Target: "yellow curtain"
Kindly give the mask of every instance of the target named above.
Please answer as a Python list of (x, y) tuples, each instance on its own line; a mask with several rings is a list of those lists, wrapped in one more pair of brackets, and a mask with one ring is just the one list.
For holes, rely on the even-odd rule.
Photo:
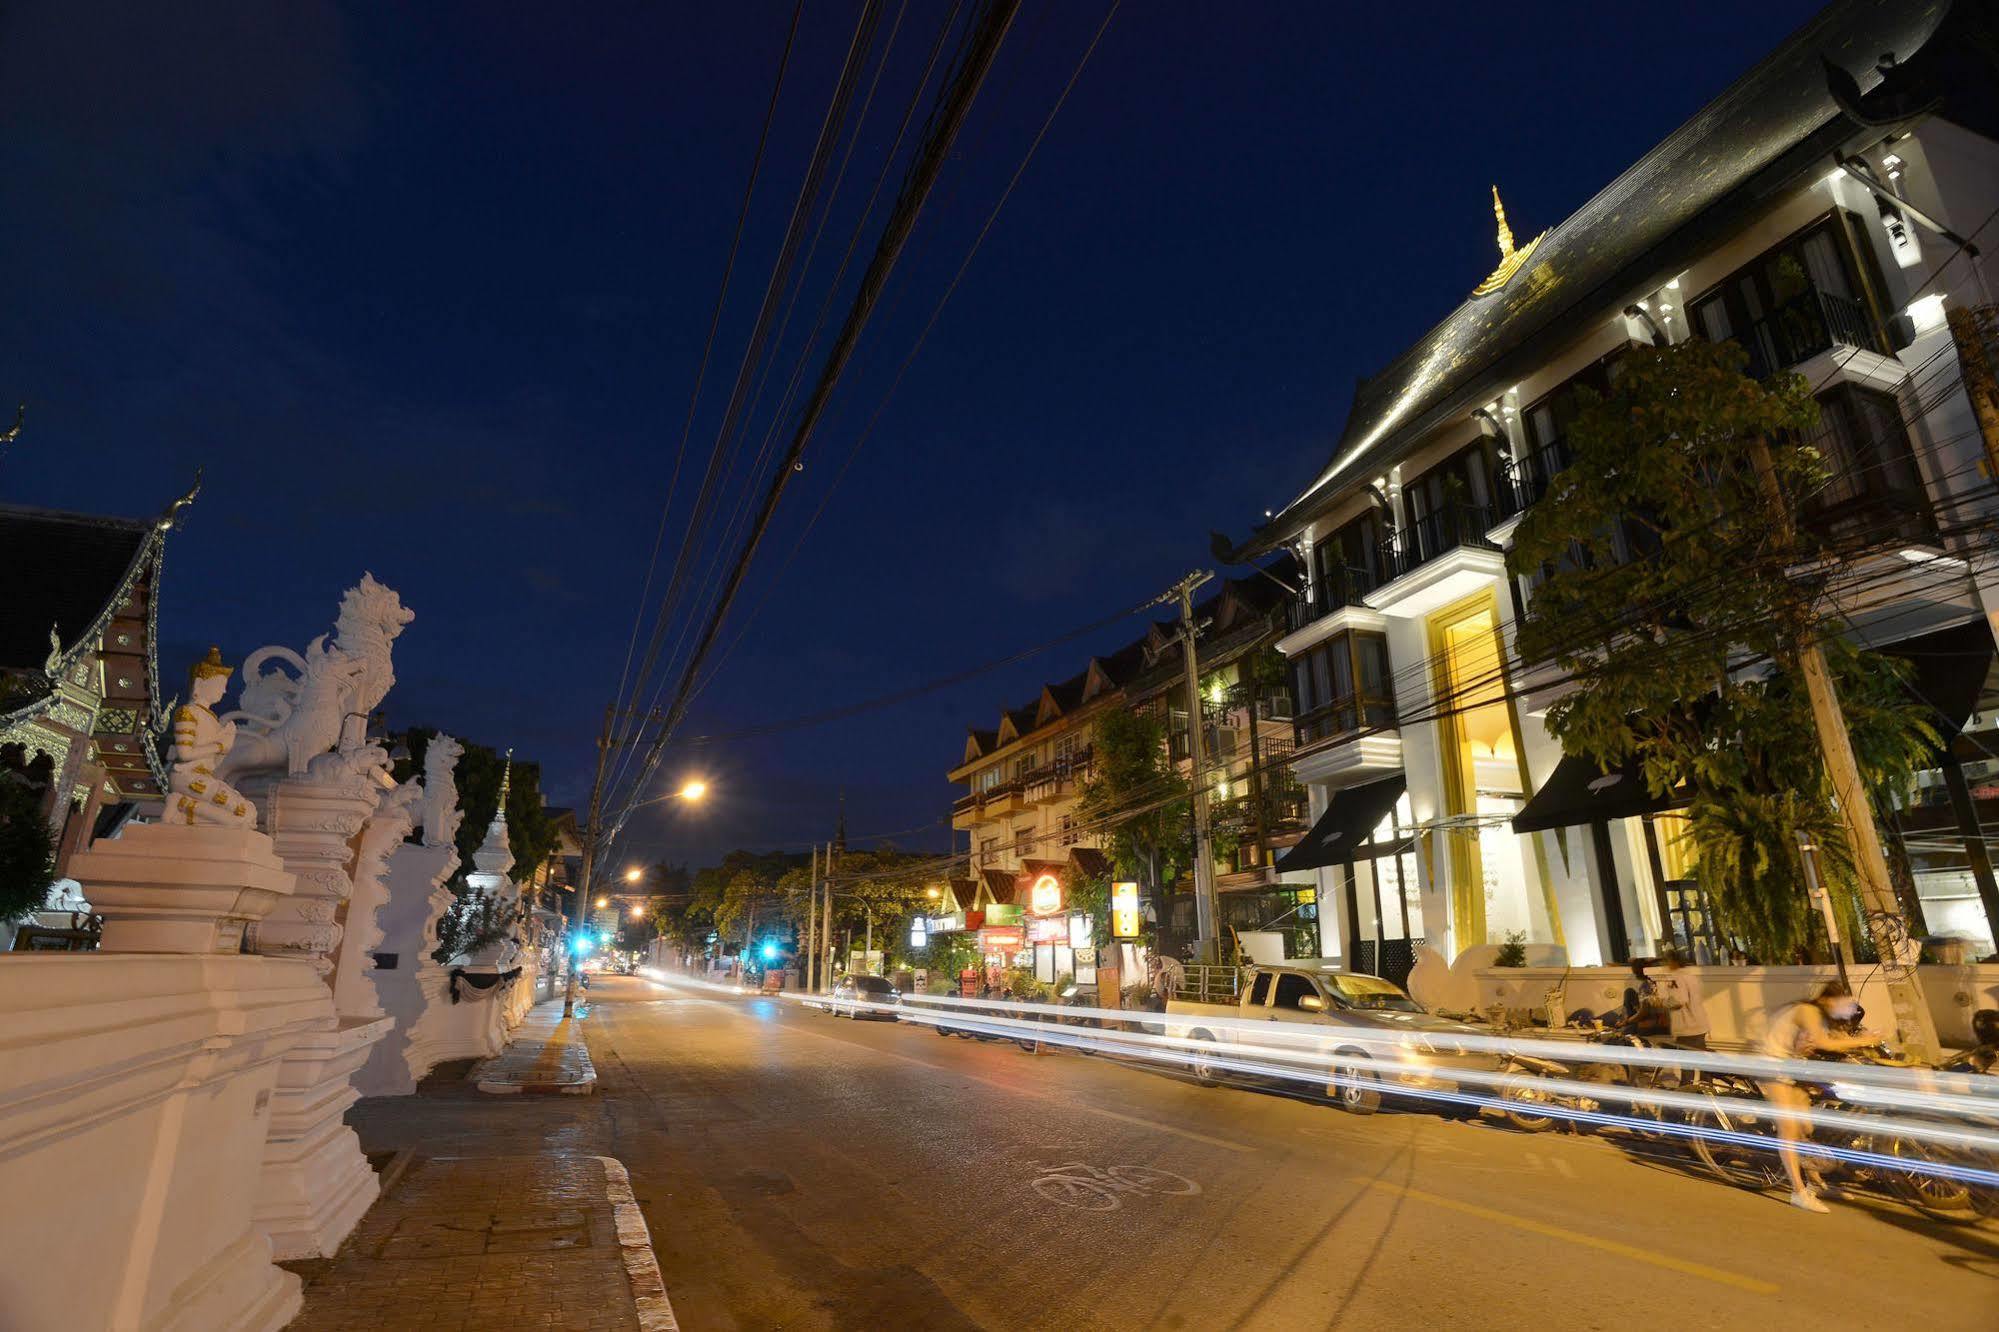
[(1690, 821), (1686, 815), (1679, 813), (1659, 813), (1651, 816), (1658, 843), (1661, 868), (1665, 880), (1671, 881), (1694, 878), (1698, 848), (1691, 832)]

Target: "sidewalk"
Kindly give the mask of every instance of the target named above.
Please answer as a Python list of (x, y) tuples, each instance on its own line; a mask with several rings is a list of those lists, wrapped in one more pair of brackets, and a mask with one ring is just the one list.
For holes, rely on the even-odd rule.
[(532, 1156), (414, 1158), (378, 1201), (333, 1259), (287, 1265), (304, 1277), (304, 1310), (287, 1332), (379, 1332), (418, 1327), (439, 1332), (488, 1332), (492, 1327), (576, 1329), (580, 1332), (676, 1332), (677, 1327), (654, 1256), (648, 1231), (621, 1163), (610, 1157), (558, 1152)]
[(558, 997), (538, 1003), (524, 1020), (514, 1041), (500, 1054), (476, 1064), (468, 1076), (482, 1092), (506, 1095), (528, 1093), (590, 1094), (595, 1086), (596, 1074), (581, 1033), (582, 1012), (567, 1020), (562, 1017), (563, 1000)]

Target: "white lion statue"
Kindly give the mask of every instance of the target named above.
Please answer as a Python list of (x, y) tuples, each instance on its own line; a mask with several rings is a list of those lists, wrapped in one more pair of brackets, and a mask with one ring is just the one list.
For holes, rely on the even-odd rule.
[(459, 809), (454, 768), (463, 754), (463, 745), (453, 737), (440, 733), (431, 739), (425, 750), (423, 784), (424, 794), (420, 817), (424, 843), (430, 846), (453, 846), (464, 813)]
[[(343, 595), (331, 644), (326, 634), (314, 639), (303, 656), (283, 646), (266, 646), (251, 654), (244, 663), (240, 708), (221, 719), (238, 723), (237, 742), (224, 762), (223, 776), (280, 770), (293, 779), (305, 776), (312, 760), (340, 745), (348, 717), (365, 718), (379, 705), (394, 681), (390, 645), (414, 616), (401, 603), (398, 595), (365, 572), (362, 581)], [(290, 666), (291, 673), (270, 664), (275, 661)]]

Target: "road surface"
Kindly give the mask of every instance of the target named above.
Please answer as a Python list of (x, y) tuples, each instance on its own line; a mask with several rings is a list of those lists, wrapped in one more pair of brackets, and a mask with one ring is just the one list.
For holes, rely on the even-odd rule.
[(595, 1097), (494, 1098), (436, 1079), (417, 1098), (362, 1103), (353, 1116), (369, 1150), (411, 1147), (434, 1154), (560, 1149), (613, 1154), (629, 1167), (680, 1322), (687, 1329), (1543, 1327), (1995, 1327), (1999, 1312), (1999, 1230), (1938, 1225), (1887, 1202), (1844, 1202), (1822, 1217), (1709, 1181), (1671, 1152), (1649, 1158), (1605, 1138), (1521, 1134), (1492, 1121), (1460, 1122), (1412, 1112), (1349, 1117), (1327, 1105), (1256, 1090), (1202, 1087), (1177, 1077), (1075, 1054), (1031, 1055), (1012, 1044), (975, 1042), (896, 1023), (847, 1021), (774, 999), (729, 996), (635, 978), (597, 979), (584, 1031), (601, 1080)]

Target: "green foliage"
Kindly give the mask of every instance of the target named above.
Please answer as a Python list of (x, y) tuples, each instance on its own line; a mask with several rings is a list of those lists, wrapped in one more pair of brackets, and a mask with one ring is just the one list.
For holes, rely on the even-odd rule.
[(1793, 645), (1822, 641), (1864, 777), (1878, 795), (1909, 778), (1936, 737), (1923, 709), (1898, 688), (1904, 664), (1853, 647), (1797, 568), (1816, 552), (1769, 499), (1752, 461), (1758, 441), (1766, 445), (1772, 474), (1792, 505), (1825, 479), (1824, 462), (1806, 440), (1818, 410), (1802, 378), (1786, 374), (1760, 384), (1743, 376), (1740, 348), (1697, 341), (1627, 353), (1610, 396), (1579, 392), (1580, 409), (1566, 436), (1575, 460), (1522, 520), (1507, 558), (1510, 573), (1541, 578), (1517, 635), (1522, 657), (1555, 662), (1578, 686), (1549, 709), (1546, 724), (1567, 751), (1613, 767), (1636, 757), (1652, 794), (1686, 791), (1701, 878), (1727, 931), (1765, 957), (1790, 957), (1808, 943), (1815, 923), (1796, 846), (1800, 833), (1815, 840), (1827, 885), (1850, 916), (1858, 884), (1834, 805)]
[(0, 769), (0, 925), (42, 908), (55, 879), (55, 844), (42, 810), (44, 789), (17, 773)]
[(1509, 931), (1493, 958), (1492, 967), (1517, 968), (1526, 966), (1525, 932), (1520, 931)]
[(1014, 999), (1030, 1002), (1042, 1002), (1050, 997), (1050, 987), (1037, 979), (1030, 968), (1014, 967), (1005, 972), (1005, 987)]
[[(503, 753), (468, 741), (454, 771), (462, 820), (455, 840), (461, 864), (452, 884), (453, 892), (463, 894), (463, 874), (469, 869), (472, 855), (483, 842), (497, 809), (506, 762)], [(545, 809), (539, 786), (540, 764), (516, 758), (512, 764), (507, 813), (509, 844), (515, 856), (510, 875), (518, 884), (530, 878), (553, 852), (559, 840), (554, 823)], [(403, 735), (412, 757), (397, 766), (394, 774), (399, 781), (421, 772), (428, 743), (438, 732), (429, 728), (413, 728)]]
[(1170, 896), (1173, 887), (1193, 861), (1187, 782), (1171, 761), (1165, 720), (1156, 712), (1135, 712), (1120, 708), (1104, 712), (1093, 727), (1094, 763), (1089, 777), (1081, 784), (1079, 810), (1086, 822), (1109, 822), (1109, 852), (1119, 876), (1138, 881), (1153, 900), (1160, 921), (1172, 920)]

